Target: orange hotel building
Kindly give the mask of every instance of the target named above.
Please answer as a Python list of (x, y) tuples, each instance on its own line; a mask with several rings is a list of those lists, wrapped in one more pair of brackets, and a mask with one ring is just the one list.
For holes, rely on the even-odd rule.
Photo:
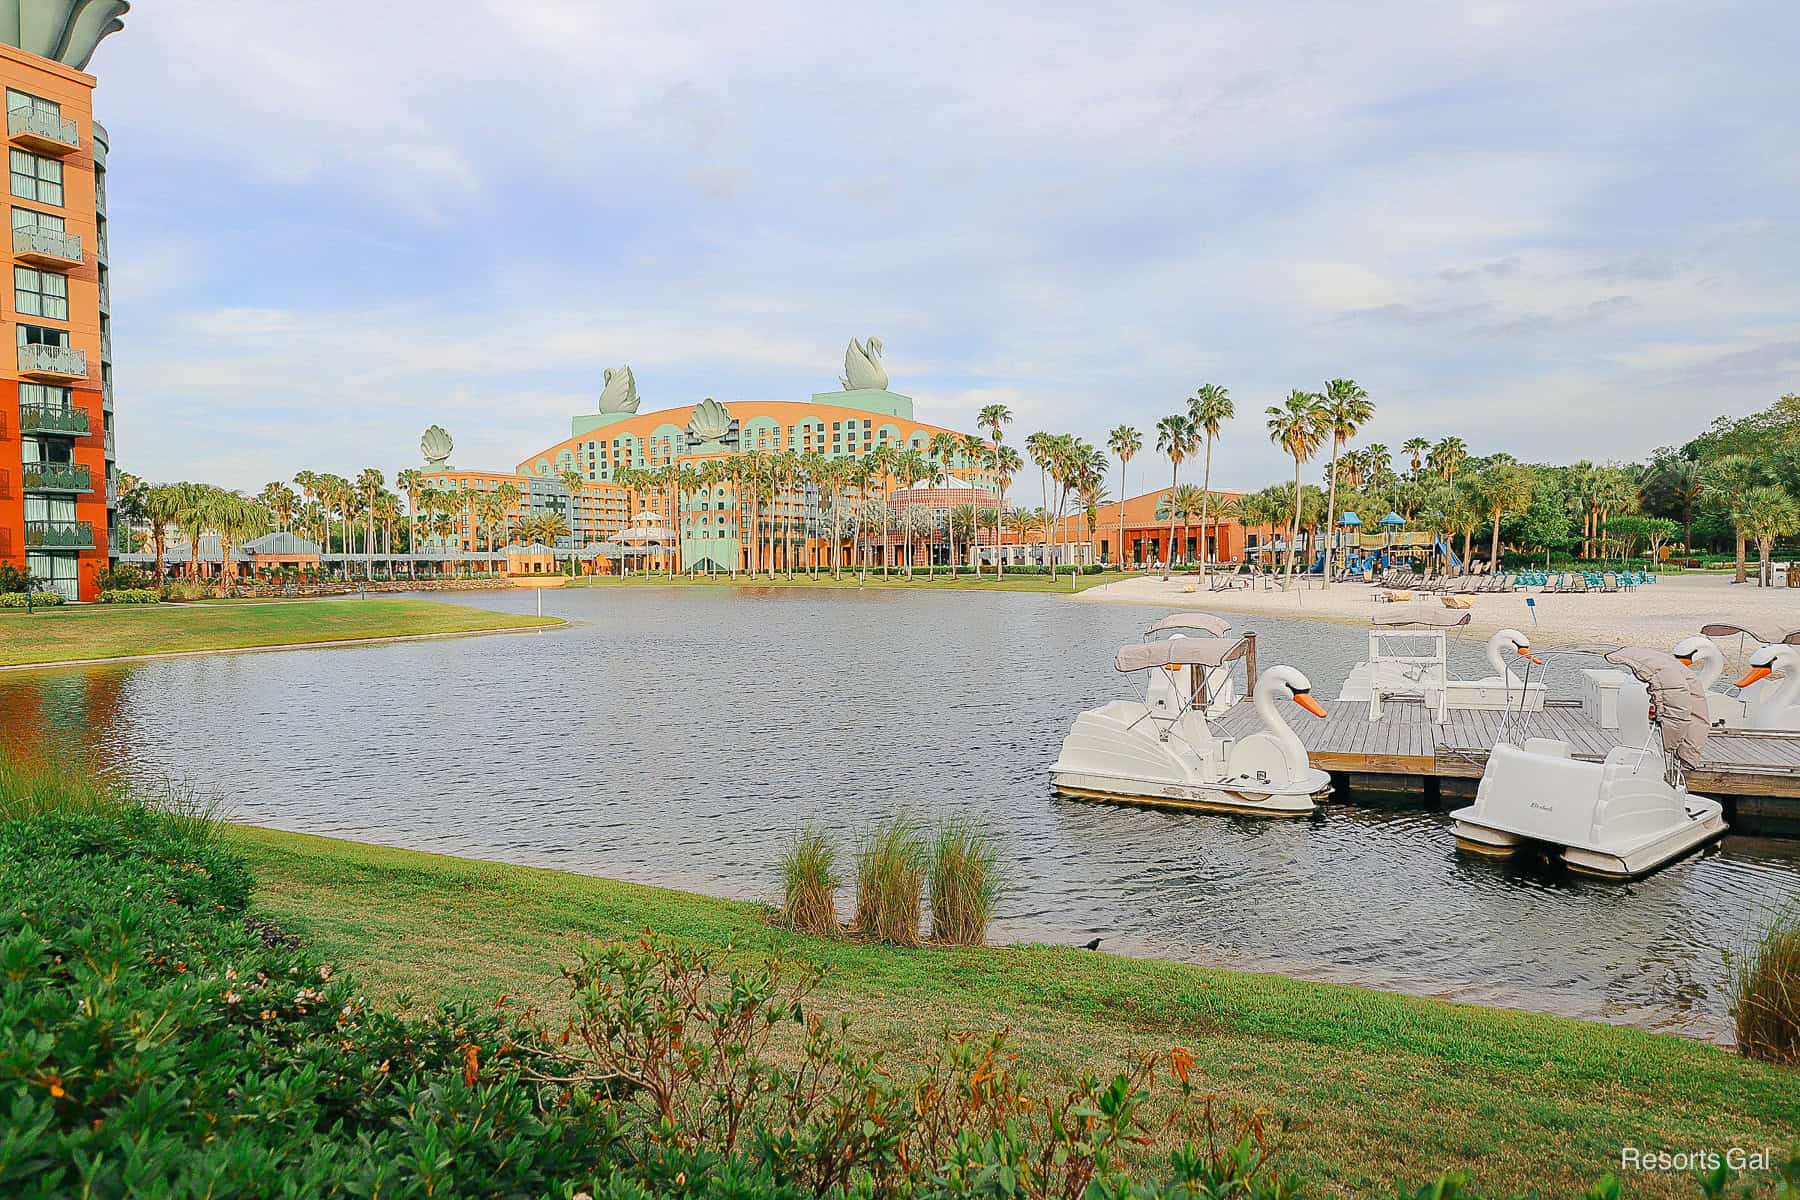
[[(511, 516), (550, 511), (567, 517), (575, 549), (608, 542), (647, 510), (658, 524), (679, 531), (679, 564), (683, 569), (729, 571), (792, 562), (795, 568), (828, 560), (827, 499), (805, 481), (759, 506), (740, 502), (732, 482), (716, 479), (679, 490), (660, 488), (630, 491), (616, 478), (621, 470), (693, 467), (755, 451), (771, 454), (793, 451), (856, 461), (882, 447), (913, 448), (930, 457), (933, 438), (940, 433), (963, 434), (914, 419), (912, 398), (883, 389), (864, 388), (814, 394), (809, 401), (755, 400), (713, 401), (640, 414), (630, 369), (622, 367), (601, 400), (601, 411), (574, 416), (569, 436), (522, 460), (513, 471), (466, 470), (428, 459), (424, 472), (427, 488), (456, 494), (462, 502), (454, 506), (456, 548), (468, 553), (487, 549), (487, 540), (476, 519), (478, 497), (510, 482), (520, 493)], [(941, 465), (959, 489), (978, 489), (990, 505), (996, 488), (990, 470), (957, 451)], [(572, 496), (564, 480), (571, 471), (580, 475), (580, 486)], [(853, 502), (858, 493), (848, 488), (839, 500)]]
[(106, 216), (106, 131), (92, 119), (95, 78), (84, 70), (100, 39), (121, 27), (118, 18), (129, 6), (119, 0), (16, 0), (0, 7), (0, 83), (4, 88), (9, 169), (10, 286), (0, 305), (15, 334), (16, 354), (7, 358), (0, 390), (0, 561), (26, 571), (71, 600), (93, 599), (96, 576), (116, 551), (112, 538), (116, 488)]

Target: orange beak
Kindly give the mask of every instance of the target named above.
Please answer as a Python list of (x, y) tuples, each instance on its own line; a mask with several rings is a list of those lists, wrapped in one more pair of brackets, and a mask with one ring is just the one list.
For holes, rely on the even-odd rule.
[(1527, 647), (1516, 647), (1518, 654), (1525, 657), (1534, 664), (1542, 665), (1542, 660), (1533, 655)]
[(1694, 658), (1690, 655), (1685, 656), (1681, 655), (1675, 655), (1676, 661), (1687, 667), (1692, 667)]
[(1769, 666), (1754, 666), (1732, 686), (1742, 689), (1767, 677), (1773, 672)]
[(1308, 693), (1300, 693), (1293, 696), (1295, 703), (1315, 716), (1322, 718), (1327, 716), (1326, 710)]

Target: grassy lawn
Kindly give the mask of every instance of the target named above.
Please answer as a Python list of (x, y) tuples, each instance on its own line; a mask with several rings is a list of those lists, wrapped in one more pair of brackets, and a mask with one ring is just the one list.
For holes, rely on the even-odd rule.
[(174, 652), (222, 650), (407, 635), (472, 632), (562, 624), (559, 619), (492, 612), (472, 607), (409, 599), (372, 598), (364, 600), (285, 601), (280, 603), (197, 606), (93, 606), (52, 608), (28, 615), (22, 610), (0, 610), (0, 666), (60, 662)]
[[(1714, 1046), (1642, 1031), (1294, 980), (1051, 947), (902, 950), (806, 938), (772, 929), (759, 907), (586, 877), (246, 828), (237, 834), (260, 884), (255, 906), (352, 970), (378, 999), (509, 996), (559, 1009), (565, 998), (557, 970), (582, 939), (633, 936), (646, 928), (747, 956), (773, 949), (830, 966), (824, 1007), (855, 1015), (861, 1039), (904, 1061), (925, 1054), (946, 1022), (964, 1029), (1012, 1028), (1024, 1060), (1040, 1078), (1110, 1070), (1133, 1052), (1189, 1046), (1207, 1086), (1229, 1104), (1261, 1109), (1304, 1126), (1288, 1136), (1285, 1163), (1340, 1193), (1392, 1193), (1395, 1182), (1426, 1180), (1447, 1169), (1467, 1170), (1485, 1194), (1572, 1194), (1618, 1164), (1622, 1145), (1679, 1150), (1739, 1146), (1791, 1148), (1800, 1122), (1800, 1077), (1747, 1061)], [(1688, 1175), (1630, 1172), (1623, 1181), (1630, 1196), (1698, 1196)]]
[(834, 578), (828, 571), (813, 575), (798, 573), (791, 579), (779, 573), (774, 577), (741, 573), (735, 578), (725, 574), (693, 575), (640, 574), (629, 576), (594, 576), (571, 581), (570, 586), (595, 588), (685, 586), (924, 589), (1070, 593), (1146, 574), (1141, 572), (1108, 572), (1096, 575), (1077, 575), (1073, 587), (1068, 572), (1060, 572), (1054, 581), (1048, 576), (1009, 575), (997, 580), (990, 571), (978, 579), (966, 574), (954, 577), (942, 573), (929, 577), (921, 567), (910, 580), (897, 571), (885, 577), (878, 571), (871, 571), (865, 579), (847, 568), (841, 578)]

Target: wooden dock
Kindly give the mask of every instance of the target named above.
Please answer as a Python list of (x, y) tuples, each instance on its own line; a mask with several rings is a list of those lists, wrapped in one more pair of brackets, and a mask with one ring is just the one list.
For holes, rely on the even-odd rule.
[[(1472, 796), (1490, 750), (1507, 730), (1508, 713), (1488, 710), (1451, 709), (1441, 724), (1420, 701), (1387, 699), (1381, 720), (1369, 720), (1367, 702), (1324, 700), (1329, 716), (1320, 720), (1296, 711), (1289, 721), (1307, 749), (1313, 765), (1333, 774), (1341, 790), (1420, 794), (1430, 799)], [(1800, 837), (1800, 734), (1736, 732), (1709, 736), (1704, 764), (1688, 776), (1691, 791), (1722, 800), (1734, 827), (1744, 832)], [(1559, 738), (1570, 743), (1575, 757), (1598, 761), (1620, 743), (1616, 731), (1599, 728), (1577, 702), (1550, 700), (1541, 712), (1511, 714), (1509, 739), (1518, 743), (1531, 736)], [(1210, 723), (1221, 736), (1240, 737), (1256, 732), (1262, 724), (1247, 701)]]

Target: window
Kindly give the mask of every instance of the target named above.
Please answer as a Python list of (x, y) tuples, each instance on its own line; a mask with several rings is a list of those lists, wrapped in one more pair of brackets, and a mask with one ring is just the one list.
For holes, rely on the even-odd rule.
[(70, 406), (70, 389), (59, 386), (22, 382), (18, 384), (20, 405), (34, 408), (67, 410)]
[(60, 121), (61, 117), (60, 105), (56, 102), (22, 92), (8, 87), (5, 94), (8, 113), (24, 109), (30, 109), (53, 117)]
[(67, 279), (61, 275), (15, 265), (15, 307), (18, 314), (60, 320), (68, 320)]
[(13, 148), (10, 152), (11, 192), (13, 196), (59, 207), (63, 205), (63, 174), (61, 161), (36, 155)]
[(60, 233), (65, 232), (65, 222), (63, 217), (53, 214), (43, 213), (13, 205), (12, 212), (12, 229), (31, 228), (42, 229)]
[(68, 331), (22, 323), (16, 326), (18, 344), (46, 345), (66, 348), (70, 344)]

